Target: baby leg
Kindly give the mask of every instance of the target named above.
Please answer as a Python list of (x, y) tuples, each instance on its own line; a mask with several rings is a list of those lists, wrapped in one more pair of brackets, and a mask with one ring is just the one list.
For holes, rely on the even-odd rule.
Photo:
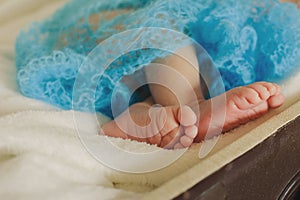
[[(170, 148), (187, 147), (191, 145), (198, 132), (197, 125), (197, 119), (196, 115), (186, 102), (191, 102), (191, 93), (195, 94), (198, 101), (204, 100), (202, 93), (198, 91), (195, 93), (194, 90), (198, 90), (200, 85), (200, 81), (197, 68), (198, 64), (191, 47), (186, 47), (180, 51), (185, 51), (186, 55), (191, 57), (186, 59), (193, 61), (194, 70), (182, 70), (183, 73), (188, 72), (186, 80), (188, 81), (191, 87), (179, 87), (175, 93), (181, 98), (177, 99), (174, 95), (174, 93), (167, 88), (173, 82), (177, 82), (176, 77), (171, 75), (166, 71), (156, 67), (154, 71), (151, 65), (145, 68), (147, 78), (155, 83), (163, 82), (166, 87), (155, 84), (150, 85), (150, 90), (154, 91), (155, 95), (143, 102), (132, 105), (129, 109), (112, 121), (106, 124), (102, 128), (102, 134), (109, 135), (107, 136), (126, 138), (157, 145), (163, 147)], [(186, 60), (179, 57), (175, 54), (154, 62), (157, 63), (183, 67), (191, 67), (191, 64)], [(128, 122), (132, 119), (134, 124)], [(155, 103), (161, 106), (152, 105)], [(179, 65), (175, 65), (174, 63), (181, 64)], [(156, 99), (152, 100), (154, 96)], [(178, 83), (179, 86), (182, 84)]]
[[(195, 51), (194, 52), (193, 47), (189, 46), (180, 50), (180, 55), (183, 55), (184, 59), (176, 55), (172, 55), (164, 59), (158, 60), (159, 63), (167, 65), (174, 69), (190, 82), (189, 83), (192, 87), (187, 87), (181, 82), (176, 80), (168, 73), (158, 72), (155, 77), (146, 67), (146, 75), (153, 81), (162, 82), (162, 78), (164, 81), (164, 86), (154, 85), (150, 85), (151, 93), (155, 103), (160, 104), (163, 106), (174, 106), (185, 105), (190, 106), (199, 117), (197, 122), (198, 134), (195, 140), (198, 142), (202, 140), (213, 136), (221, 131), (224, 132), (234, 128), (249, 121), (257, 118), (263, 115), (271, 108), (276, 108), (282, 105), (284, 101), (284, 98), (278, 85), (272, 83), (260, 82), (245, 86), (233, 89), (221, 95), (208, 100), (204, 100), (200, 83), (200, 76), (195, 66), (198, 68)], [(217, 113), (212, 113), (212, 102), (216, 109)], [(193, 92), (197, 98), (191, 98)], [(213, 127), (209, 132), (208, 136), (208, 127)], [(171, 91), (167, 88), (176, 88)], [(176, 99), (175, 93), (180, 99)]]
[[(179, 50), (179, 54), (185, 58), (183, 58), (175, 54), (154, 62), (161, 64), (166, 65), (180, 74), (188, 83), (188, 87), (166, 70), (161, 70), (156, 67), (157, 72), (154, 74), (150, 67), (145, 69), (146, 76), (153, 83), (164, 83), (163, 85), (155, 84), (149, 84), (152, 97), (144, 102), (139, 103), (132, 105), (128, 110), (130, 111), (122, 114), (113, 121), (104, 125), (102, 129), (102, 134), (115, 137), (127, 138), (152, 144), (156, 144), (161, 147), (176, 148), (188, 147), (194, 141), (198, 142), (204, 139), (214, 136), (214, 131), (210, 131), (210, 135), (207, 135), (208, 127), (214, 127), (217, 134), (219, 130), (226, 131), (259, 117), (265, 113), (271, 108), (276, 108), (282, 105), (284, 98), (278, 85), (270, 83), (262, 82), (255, 83), (250, 85), (233, 89), (221, 95), (208, 100), (204, 100), (201, 88), (201, 80), (198, 70), (198, 64), (194, 50), (192, 46), (188, 46)], [(212, 119), (212, 101), (220, 113), (214, 113), (214, 119), (225, 116), (224, 122)], [(144, 133), (140, 127), (144, 127), (152, 123), (151, 128), (146, 128)], [(128, 125), (131, 116), (136, 125)], [(162, 107), (153, 107), (153, 104), (158, 104)]]

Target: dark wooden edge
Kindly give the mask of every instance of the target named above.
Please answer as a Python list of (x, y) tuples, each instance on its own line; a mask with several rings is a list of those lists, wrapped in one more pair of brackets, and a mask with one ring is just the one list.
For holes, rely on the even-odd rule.
[[(214, 200), (222, 199), (243, 200), (272, 200), (281, 198), (281, 200), (299, 197), (299, 193), (300, 189), (299, 179), (295, 178), (300, 169), (300, 115), (296, 119), (283, 126), (267, 139), (240, 157), (236, 159), (199, 183), (186, 192), (175, 198), (177, 200), (193, 199)], [(294, 183), (294, 187), (293, 182), (297, 179), (299, 182)]]

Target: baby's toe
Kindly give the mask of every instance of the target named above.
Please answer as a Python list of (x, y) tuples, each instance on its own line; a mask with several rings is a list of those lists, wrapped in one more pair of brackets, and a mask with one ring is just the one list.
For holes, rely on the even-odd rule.
[(270, 83), (264, 82), (257, 82), (259, 83), (255, 83), (247, 86), (247, 87), (251, 88), (257, 92), (259, 99), (260, 97), (259, 101), (262, 100), (267, 100), (271, 95), (273, 91), (272, 86)]
[(189, 136), (192, 140), (193, 139), (197, 136), (198, 132), (198, 130), (197, 126), (193, 125), (195, 126), (190, 126), (185, 128), (185, 135)]
[(268, 105), (272, 108), (277, 108), (281, 106), (284, 102), (285, 98), (283, 94), (277, 94), (279, 95), (275, 95), (269, 98), (271, 99), (268, 99)]
[(264, 85), (268, 90), (270, 94), (270, 96), (276, 95), (280, 93), (281, 93), (281, 89), (280, 86), (274, 83), (266, 82), (263, 83)]
[(193, 139), (192, 139), (189, 137), (185, 135), (180, 138), (180, 143), (183, 145), (181, 146), (188, 147), (193, 143)]
[(195, 124), (197, 120), (197, 119), (196, 115), (191, 108), (187, 106), (183, 106), (181, 109), (179, 108), (180, 109), (178, 119), (181, 125), (186, 126), (191, 126)]
[(282, 91), (280, 86), (276, 84), (273, 83), (273, 84), (276, 89), (276, 93), (275, 91), (274, 95), (280, 95)]

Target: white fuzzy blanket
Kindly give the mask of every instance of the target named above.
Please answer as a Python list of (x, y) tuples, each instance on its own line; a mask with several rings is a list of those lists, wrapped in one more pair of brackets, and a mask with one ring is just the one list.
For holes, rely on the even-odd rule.
[[(63, 111), (38, 101), (24, 97), (18, 91), (16, 80), (16, 72), (14, 60), (14, 45), (15, 39), (20, 29), (26, 27), (30, 22), (43, 19), (65, 2), (60, 0), (51, 1), (41, 0), (0, 0), (0, 199), (85, 199), (127, 199), (139, 198), (141, 194), (135, 192), (148, 191), (161, 184), (177, 174), (192, 166), (195, 162), (173, 165), (173, 170), (168, 169), (161, 172), (135, 175), (118, 172), (102, 165), (91, 156), (84, 147), (79, 138), (74, 116), (80, 119), (82, 123), (79, 128), (81, 132), (89, 134), (96, 131), (91, 125), (89, 114), (77, 113), (70, 111)], [(140, 152), (157, 151), (156, 147), (129, 141), (125, 141), (118, 139), (111, 139), (121, 146), (128, 147), (132, 150)], [(163, 160), (166, 155), (174, 153), (165, 150), (165, 156), (162, 152), (162, 157), (148, 162), (144, 166), (151, 164), (159, 163), (158, 159)], [(100, 135), (97, 139), (100, 146), (102, 141), (108, 141)], [(100, 122), (107, 120), (102, 116), (98, 116)], [(109, 152), (113, 156), (113, 152)]]
[[(65, 200), (70, 199), (139, 199), (144, 196), (143, 192), (148, 192), (187, 170), (200, 162), (198, 155), (199, 145), (194, 145), (184, 156), (167, 168), (152, 173), (138, 174), (129, 174), (116, 171), (103, 165), (91, 156), (84, 147), (78, 135), (78, 129), (87, 136), (96, 129), (89, 119), (94, 116), (87, 114), (70, 111), (63, 111), (38, 101), (24, 97), (18, 91), (16, 83), (16, 73), (14, 61), (14, 42), (19, 30), (32, 21), (43, 19), (64, 3), (64, 0), (0, 0), (0, 199), (61, 199)], [(256, 144), (249, 142), (241, 148), (232, 147), (225, 150), (221, 154), (214, 157), (214, 155), (202, 160), (203, 170), (193, 174), (197, 177), (198, 173), (203, 178)], [(120, 147), (127, 148), (127, 150), (141, 152), (158, 151), (156, 147), (129, 141), (125, 141), (118, 139), (111, 139)], [(221, 146), (230, 146), (231, 142), (241, 136), (250, 128), (246, 126), (244, 131), (221, 138), (221, 145), (213, 152), (220, 152)], [(154, 165), (177, 152), (161, 151), (160, 157), (152, 158), (144, 163), (144, 167)], [(96, 142), (90, 138), (86, 139), (96, 146), (105, 143), (106, 138), (98, 136)], [(98, 115), (100, 121), (105, 122), (106, 118)], [(74, 121), (74, 116), (81, 121), (79, 128), (78, 122)], [(295, 93), (294, 89), (288, 89), (286, 93)], [(196, 182), (196, 178), (192, 176), (188, 179)], [(281, 111), (275, 111), (269, 117), (275, 115)], [(256, 123), (261, 123), (269, 118), (267, 117)], [(110, 152), (113, 158), (117, 155)], [(236, 156), (228, 157), (228, 154)], [(179, 187), (184, 187), (184, 183)], [(265, 139), (261, 136), (260, 140)], [(295, 98), (290, 103), (294, 102)]]

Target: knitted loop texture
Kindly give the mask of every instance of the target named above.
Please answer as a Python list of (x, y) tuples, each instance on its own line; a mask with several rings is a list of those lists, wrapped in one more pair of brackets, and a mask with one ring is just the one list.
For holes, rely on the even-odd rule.
[[(208, 53), (214, 66), (219, 70), (226, 90), (257, 81), (267, 81), (280, 82), (296, 70), (300, 65), (300, 12), (293, 3), (281, 3), (276, 0), (224, 0), (220, 1), (208, 0), (116, 0), (112, 1), (102, 0), (72, 0), (50, 18), (42, 22), (33, 24), (30, 28), (21, 32), (16, 40), (16, 62), (18, 73), (17, 78), (21, 92), (26, 96), (47, 102), (65, 109), (73, 109), (85, 111), (98, 111), (112, 118), (112, 95), (118, 95), (119, 104), (124, 100), (128, 99), (129, 91), (128, 86), (121, 81), (124, 77), (134, 74), (139, 74), (136, 79), (143, 78), (143, 73), (137, 73), (158, 58), (165, 57), (179, 48), (188, 45), (189, 41), (165, 33), (164, 30), (173, 30), (184, 34), (201, 45)], [(165, 46), (167, 50), (151, 48), (143, 48), (128, 52), (117, 58), (110, 57), (112, 51), (117, 51), (123, 48), (121, 41), (136, 41), (138, 36), (134, 34), (116, 40), (110, 45), (102, 46), (101, 53), (102, 62), (93, 63), (87, 59), (88, 55), (98, 44), (115, 35), (124, 31), (155, 26), (163, 31), (154, 31), (138, 42), (152, 42)], [(91, 72), (105, 70), (100, 79), (95, 75), (87, 73), (87, 80), (95, 86), (95, 95), (90, 95), (89, 88), (81, 87), (75, 92), (82, 94), (82, 98), (73, 99), (74, 84), (83, 62), (91, 67)], [(146, 88), (145, 91), (136, 94), (132, 99), (131, 104), (139, 101), (150, 95)], [(103, 66), (108, 60), (111, 60), (109, 67)], [(85, 102), (89, 99), (93, 102), (93, 106)], [(121, 110), (126, 108), (122, 106)]]

